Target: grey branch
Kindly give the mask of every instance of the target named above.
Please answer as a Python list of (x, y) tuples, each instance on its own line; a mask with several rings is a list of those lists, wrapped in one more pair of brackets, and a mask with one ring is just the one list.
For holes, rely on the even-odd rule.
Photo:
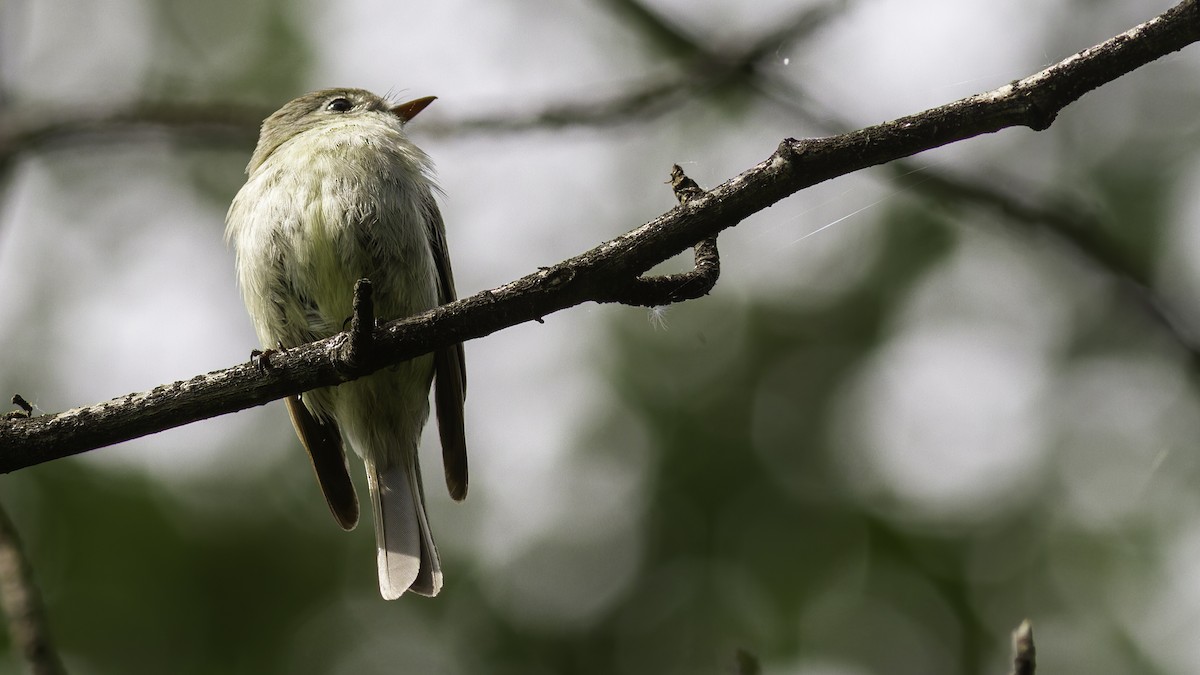
[(15, 649), (23, 658), (29, 671), (35, 675), (64, 675), (66, 671), (55, 650), (49, 634), (48, 625), (41, 598), (32, 578), (32, 570), (26, 557), (15, 527), (4, 509), (0, 506), (0, 602), (7, 620), (10, 638)]
[(1031, 624), (1026, 618), (1014, 631), (1012, 636), (1013, 654), (1013, 668), (1010, 675), (1034, 675), (1036, 667), (1036, 655)]
[[(727, 53), (706, 52), (688, 46), (682, 67), (671, 73), (651, 78), (615, 95), (593, 99), (563, 101), (526, 114), (494, 113), (441, 121), (433, 120), (422, 122), (422, 133), (437, 136), (459, 136), (477, 133), (515, 133), (574, 126), (608, 126), (635, 122), (644, 123), (687, 102), (694, 91), (710, 91), (738, 81), (775, 48), (811, 33), (826, 22), (846, 3), (836, 0), (824, 6), (808, 9), (743, 48)], [(121, 142), (133, 138), (161, 138), (184, 142), (223, 143), (240, 148), (255, 141), (259, 124), (273, 109), (241, 105), (157, 103), (149, 102), (129, 109), (98, 114), (81, 109), (56, 117), (40, 109), (27, 114), (7, 113), (0, 117), (0, 169), (20, 153), (57, 148), (68, 144)]]
[(374, 352), (374, 336), (375, 322), (372, 284), (368, 278), (358, 279), (354, 288), (353, 301), (353, 314), (349, 321), (350, 325), (344, 353), (341, 358), (352, 368), (357, 368), (370, 360)]
[[(606, 295), (595, 298), (598, 302), (612, 302), (635, 306), (662, 306), (698, 298), (708, 294), (714, 288), (721, 272), (716, 237), (701, 240), (694, 248), (694, 267), (689, 272), (648, 277), (644, 276), (631, 279), (626, 283), (610, 287)], [(678, 164), (672, 166), (669, 182), (678, 202), (685, 205), (689, 200), (702, 196), (704, 192), (695, 181), (686, 175)]]
[(1021, 80), (917, 114), (838, 136), (809, 139), (784, 139), (773, 154), (755, 166), (633, 230), (577, 256), (504, 285), (406, 319), (390, 323), (375, 332), (375, 348), (387, 358), (372, 359), (369, 368), (352, 368), (341, 356), (346, 333), (274, 355), (265, 371), (249, 363), (58, 414), (0, 421), (0, 472), (7, 472), (253, 406), (315, 388), (334, 385), (451, 344), (480, 337), (587, 301), (603, 301), (614, 286), (628, 285), (653, 267), (798, 191), (827, 180), (958, 141), (1018, 125), (1041, 131), (1051, 125), (1059, 111), (1091, 90), (1200, 39), (1200, 0), (1186, 0), (1154, 19)]
[[(1003, 216), (1013, 226), (1033, 231), (1048, 233), (1061, 242), (1083, 262), (1114, 279), (1125, 298), (1151, 321), (1158, 324), (1190, 360), (1192, 376), (1200, 376), (1200, 345), (1188, 329), (1178, 320), (1168, 303), (1152, 289), (1153, 271), (1138, 261), (1106, 234), (1100, 218), (1077, 205), (1037, 203), (981, 181), (972, 181), (940, 172), (924, 171), (920, 182), (913, 185), (912, 189), (930, 196), (995, 212)], [(896, 162), (889, 166), (898, 172), (912, 173), (906, 162)]]
[[(1141, 265), (1108, 236), (1099, 219), (1077, 205), (1040, 203), (995, 188), (995, 181), (970, 180), (923, 167), (920, 180), (906, 186), (907, 190), (946, 202), (995, 211), (1015, 225), (1047, 232), (1068, 246), (1082, 261), (1117, 281), (1126, 298), (1153, 322), (1159, 325), (1191, 361), (1193, 374), (1200, 377), (1200, 344), (1176, 318), (1169, 304), (1152, 289), (1152, 271)], [(619, 11), (653, 43), (663, 45), (672, 53), (684, 55), (690, 62), (711, 64), (726, 63), (738, 64), (732, 72), (742, 77), (739, 82), (760, 96), (831, 134), (853, 127), (836, 115), (809, 105), (804, 91), (773, 73), (757, 68), (764, 57), (806, 36), (845, 9), (848, 3), (836, 1), (802, 12), (781, 27), (731, 56), (710, 46), (711, 40), (692, 36), (636, 0), (596, 0)], [(889, 164), (893, 176), (905, 176), (917, 171), (911, 163), (899, 161)], [(697, 70), (704, 73), (722, 72), (720, 67)], [(713, 79), (701, 80), (692, 89), (700, 89)]]
[(98, 115), (82, 113), (57, 116), (40, 109), (28, 114), (7, 111), (0, 119), (0, 167), (20, 153), (53, 148), (60, 145), (84, 142), (103, 143), (121, 142), (133, 138), (155, 137), (186, 142), (190, 140), (206, 144), (226, 142), (241, 145), (254, 144), (261, 120), (272, 111), (228, 105), (145, 103), (135, 108)]

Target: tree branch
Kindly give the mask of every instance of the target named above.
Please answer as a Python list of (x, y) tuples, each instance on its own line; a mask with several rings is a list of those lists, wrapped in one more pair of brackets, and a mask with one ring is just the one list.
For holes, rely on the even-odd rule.
[[(1097, 216), (1077, 206), (1066, 204), (1049, 204), (1032, 202), (983, 182), (966, 180), (940, 172), (927, 172), (922, 173), (922, 181), (912, 190), (996, 212), (1013, 224), (1031, 231), (1048, 233), (1084, 263), (1111, 277), (1124, 297), (1147, 318), (1161, 327), (1165, 333), (1187, 357), (1193, 377), (1200, 377), (1200, 342), (1177, 317), (1168, 303), (1153, 289), (1153, 271), (1135, 260), (1105, 233), (1105, 229)], [(899, 170), (902, 163), (898, 162), (890, 166)]]
[(355, 286), (352, 305), (353, 309), (348, 336), (345, 342), (343, 358), (346, 364), (352, 369), (360, 368), (370, 361), (375, 352), (374, 336), (375, 322), (372, 284), (368, 278), (358, 279)]
[[(695, 42), (677, 32), (684, 60), (677, 72), (651, 78), (608, 98), (557, 102), (528, 114), (497, 113), (484, 114), (445, 121), (422, 119), (422, 134), (437, 136), (458, 136), (479, 133), (515, 133), (574, 126), (606, 126), (648, 121), (688, 101), (691, 92), (716, 88), (737, 80), (778, 47), (810, 34), (830, 19), (845, 5), (845, 0), (831, 0), (828, 4), (806, 9), (742, 49), (721, 53), (700, 50)], [(90, 110), (72, 111), (70, 115), (47, 114), (44, 110), (26, 114), (11, 113), (0, 115), (0, 171), (18, 154), (82, 142), (103, 143), (119, 142), (130, 138), (161, 137), (184, 142), (219, 143), (241, 146), (255, 141), (260, 122), (274, 110), (245, 105), (160, 103), (149, 102), (124, 110), (98, 114)], [(637, 5), (625, 0), (615, 3)]]
[(629, 287), (651, 267), (709, 238), (796, 192), (826, 180), (968, 138), (1014, 126), (1047, 129), (1059, 111), (1089, 91), (1200, 39), (1200, 0), (1186, 0), (1160, 16), (1022, 80), (933, 109), (843, 135), (812, 139), (784, 139), (770, 158), (634, 230), (575, 257), (502, 286), (385, 326), (375, 332), (374, 348), (382, 356), (363, 368), (349, 367), (340, 348), (348, 338), (346, 333), (273, 355), (267, 370), (245, 364), (55, 415), (0, 421), (0, 472), (6, 472), (257, 405), (315, 388), (334, 385), (457, 342), (477, 338), (585, 302), (612, 299), (612, 288)]
[(29, 114), (7, 113), (0, 118), (0, 166), (22, 152), (51, 148), (64, 143), (84, 141), (104, 143), (123, 141), (131, 137), (158, 136), (186, 141), (190, 139), (207, 144), (224, 142), (250, 145), (254, 142), (260, 122), (272, 111), (246, 106), (232, 106), (225, 104), (187, 104), (145, 103), (131, 109), (98, 115), (85, 113), (60, 116), (41, 109)]
[(1013, 655), (1013, 668), (1010, 675), (1034, 675), (1036, 668), (1036, 653), (1030, 620), (1026, 619), (1013, 631), (1012, 637)]
[[(1085, 263), (1114, 278), (1125, 297), (1153, 322), (1157, 323), (1189, 358), (1193, 377), (1200, 377), (1200, 343), (1176, 318), (1169, 305), (1152, 287), (1152, 271), (1139, 263), (1107, 235), (1098, 218), (1078, 206), (1034, 202), (997, 189), (993, 182), (973, 181), (927, 168), (921, 168), (922, 179), (906, 187), (911, 191), (943, 202), (947, 200), (1000, 213), (1012, 223), (1032, 230), (1037, 225), (1073, 250)], [(781, 28), (755, 40), (749, 47), (729, 52), (714, 51), (709, 40), (691, 36), (636, 0), (596, 0), (622, 11), (639, 30), (656, 43), (664, 42), (670, 53), (684, 55), (694, 63), (738, 63), (734, 72), (756, 94), (811, 123), (830, 134), (852, 127), (827, 111), (819, 111), (806, 104), (807, 95), (798, 87), (772, 72), (764, 72), (756, 68), (767, 54), (803, 37), (846, 8), (846, 2), (833, 2), (799, 14)], [(896, 161), (889, 166), (894, 176), (904, 176), (917, 171), (910, 162)], [(693, 89), (712, 81), (701, 78)], [(721, 72), (720, 68), (709, 68), (698, 72)]]
[[(630, 279), (627, 284), (611, 286), (608, 294), (595, 299), (599, 302), (612, 302), (635, 306), (661, 306), (698, 298), (708, 294), (716, 284), (720, 273), (719, 255), (715, 236), (699, 242), (694, 248), (695, 258), (693, 270), (683, 273)], [(669, 181), (678, 202), (682, 204), (705, 194), (696, 182), (685, 174), (682, 168), (677, 164), (672, 167)]]
[(32, 579), (32, 569), (25, 555), (15, 527), (4, 509), (0, 506), (0, 604), (3, 608), (13, 646), (22, 655), (32, 675), (64, 675), (66, 671), (54, 648), (49, 634), (48, 625), (40, 595)]

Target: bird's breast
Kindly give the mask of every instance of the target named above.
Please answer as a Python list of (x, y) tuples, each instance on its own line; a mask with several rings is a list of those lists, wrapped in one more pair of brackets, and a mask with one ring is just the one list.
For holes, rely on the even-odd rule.
[[(362, 133), (318, 135), (306, 142), (283, 144), (253, 175), (231, 207), (230, 226), (237, 250), (244, 292), (267, 297), (253, 313), (267, 339), (302, 342), (340, 332), (352, 309), (353, 286), (360, 277), (373, 281), (376, 315), (383, 320), (403, 317), (431, 308), (437, 303), (436, 276), (423, 205), (432, 198), (432, 186), (420, 161), (391, 139)], [(234, 217), (241, 223), (234, 232)]]

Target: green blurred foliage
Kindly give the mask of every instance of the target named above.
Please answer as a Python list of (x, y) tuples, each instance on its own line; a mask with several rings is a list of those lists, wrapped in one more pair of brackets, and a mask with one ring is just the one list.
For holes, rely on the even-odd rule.
[[(23, 472), (19, 516), (28, 513), (26, 537), (32, 561), (48, 592), (48, 602), (56, 636), (69, 663), (82, 672), (163, 673), (243, 673), (288, 672), (287, 658), (299, 626), (336, 597), (339, 566), (330, 530), (297, 530), (295, 524), (253, 513), (224, 518), (189, 516), (168, 493), (145, 478), (90, 470), (68, 461)], [(323, 672), (328, 663), (312, 663), (312, 672)]]
[(254, 103), (268, 105), (291, 98), (302, 87), (305, 73), (312, 66), (313, 56), (303, 24), (305, 15), (297, 12), (295, 4), (284, 0), (257, 0), (248, 3), (229, 0), (199, 4), (177, 0), (157, 0), (146, 4), (154, 30), (154, 66), (148, 74), (145, 88), (149, 99), (208, 101), (227, 101), (234, 104)]

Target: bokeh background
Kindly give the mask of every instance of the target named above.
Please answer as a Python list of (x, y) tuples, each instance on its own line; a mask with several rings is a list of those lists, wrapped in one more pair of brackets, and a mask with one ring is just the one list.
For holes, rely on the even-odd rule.
[[(64, 659), (73, 673), (731, 673), (751, 653), (769, 674), (828, 675), (1007, 672), (1008, 634), (1024, 616), (1033, 620), (1043, 673), (1200, 673), (1200, 402), (1197, 395), (1200, 270), (1200, 49), (1192, 47), (1087, 95), (1045, 132), (1011, 129), (808, 189), (722, 235), (723, 277), (710, 297), (661, 310), (585, 305), (467, 344), (472, 495), (459, 506), (443, 493), (434, 438), (424, 448), (431, 516), (447, 573), (443, 595), (388, 603), (378, 598), (370, 524), (346, 535), (332, 522), (281, 405), (277, 403), (0, 477), (0, 500), (23, 533)], [(0, 222), (0, 394), (21, 393), (42, 412), (57, 412), (245, 361), (254, 343), (222, 238), (224, 209), (242, 181), (259, 119), (295, 95), (324, 86), (358, 86), (403, 97), (440, 96), (409, 128), (438, 164), (459, 294), (490, 288), (591, 247), (673, 207), (667, 176), (672, 162), (707, 187), (767, 157), (782, 137), (830, 134), (910, 113), (1015, 80), (1162, 12), (1170, 3), (1145, 0), (863, 0), (858, 2), (610, 0), (439, 3), (132, 0), (4, 0), (0, 12)], [(77, 124), (170, 108), (169, 124)], [(14, 654), (4, 652), (0, 673), (21, 672)]]

